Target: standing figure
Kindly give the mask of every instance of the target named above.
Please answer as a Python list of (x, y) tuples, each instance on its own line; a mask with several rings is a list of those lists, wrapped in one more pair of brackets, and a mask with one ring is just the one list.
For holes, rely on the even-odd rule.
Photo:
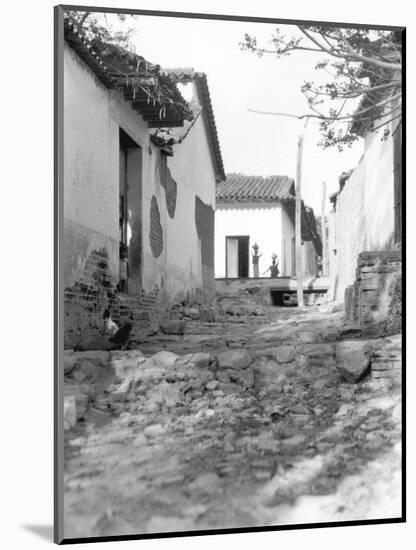
[(264, 274), (266, 274), (269, 270), (270, 272), (270, 277), (273, 278), (277, 278), (280, 272), (279, 273), (277, 256), (274, 252), (272, 255), (272, 263), (270, 267), (266, 270)]
[(103, 316), (104, 324), (104, 328), (103, 330), (104, 334), (108, 334), (112, 336), (117, 332), (119, 328), (117, 324), (112, 320), (110, 312), (108, 308), (107, 307), (104, 311)]
[(258, 254), (259, 247), (257, 243), (255, 243), (252, 248), (253, 250), (252, 258), (253, 268), (253, 276), (256, 278), (260, 277), (259, 276), (259, 259), (262, 255), (263, 254)]

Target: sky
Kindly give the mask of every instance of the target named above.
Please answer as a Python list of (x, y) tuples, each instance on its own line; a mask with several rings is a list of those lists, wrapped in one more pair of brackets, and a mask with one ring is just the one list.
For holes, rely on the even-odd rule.
[[(295, 179), (298, 134), (302, 131), (304, 121), (290, 118), (252, 113), (247, 109), (284, 112), (298, 115), (308, 113), (305, 97), (299, 89), (306, 80), (322, 81), (321, 71), (314, 70), (316, 62), (325, 58), (320, 54), (309, 52), (296, 52), (279, 59), (271, 55), (266, 55), (260, 58), (250, 52), (241, 50), (240, 44), (246, 33), (257, 37), (259, 42), (267, 45), (277, 24), (144, 16), (139, 16), (129, 20), (123, 25), (134, 29), (132, 40), (138, 53), (149, 61), (165, 68), (182, 67), (192, 67), (207, 74), (222, 155), (226, 173), (239, 172), (248, 175), (286, 175)], [(338, 176), (357, 165), (361, 156), (363, 146), (360, 139), (352, 148), (339, 153), (336, 148), (324, 150), (317, 145), (320, 140), (318, 121), (311, 119), (305, 132), (303, 154), (302, 196), (306, 204), (313, 207), (316, 215), (321, 214), (322, 182), (327, 182), (327, 196), (338, 189)], [(289, 25), (279, 25), (280, 30), (290, 36), (296, 33), (296, 28)], [(330, 207), (327, 198), (326, 213)]]

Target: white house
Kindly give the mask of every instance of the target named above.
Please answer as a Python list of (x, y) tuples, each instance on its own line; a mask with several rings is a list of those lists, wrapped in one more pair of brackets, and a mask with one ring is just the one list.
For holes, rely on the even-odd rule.
[[(291, 277), (296, 275), (295, 246), (295, 228), (294, 224), (295, 202), (294, 181), (286, 176), (274, 176), (266, 177), (229, 174), (225, 181), (217, 184), (215, 223), (215, 278), (243, 278), (256, 276), (253, 260), (253, 245), (257, 244), (259, 248), (258, 272), (260, 277), (270, 277), (269, 267), (272, 263), (272, 255), (277, 255), (279, 277)], [(321, 243), (316, 227), (313, 211), (302, 204), (303, 271), (305, 275), (317, 276), (317, 258), (321, 253)]]

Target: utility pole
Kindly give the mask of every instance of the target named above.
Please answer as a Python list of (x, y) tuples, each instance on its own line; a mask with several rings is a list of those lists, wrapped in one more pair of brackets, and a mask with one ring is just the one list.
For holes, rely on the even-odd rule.
[(328, 246), (326, 230), (325, 215), (326, 190), (326, 183), (324, 180), (322, 183), (322, 196), (321, 219), (321, 224), (322, 246), (322, 275), (327, 277), (328, 273), (328, 264), (327, 266), (328, 258)]
[(296, 259), (296, 269), (297, 291), (297, 299), (298, 307), (304, 307), (303, 290), (303, 273), (302, 250), (301, 219), (301, 189), (302, 167), (303, 142), (304, 138), (303, 133), (300, 133), (298, 140), (297, 161), (296, 181), (295, 192), (295, 237)]
[[(297, 161), (297, 170), (295, 190), (295, 245), (297, 290), (297, 295), (298, 307), (304, 307), (303, 290), (303, 272), (302, 251), (301, 228), (301, 190), (302, 168), (303, 143), (304, 139), (304, 133), (300, 132), (298, 140)], [(282, 116), (298, 119), (303, 119), (304, 117), (286, 113), (260, 111), (258, 110), (248, 109), (248, 111), (258, 114)], [(309, 121), (309, 117), (306, 116), (303, 129), (305, 130)]]

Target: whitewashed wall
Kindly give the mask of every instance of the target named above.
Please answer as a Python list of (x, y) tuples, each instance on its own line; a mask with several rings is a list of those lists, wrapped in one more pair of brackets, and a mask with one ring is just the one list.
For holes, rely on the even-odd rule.
[[(73, 285), (82, 275), (85, 263), (92, 250), (103, 247), (108, 251), (110, 272), (115, 281), (118, 277), (119, 249), (119, 127), (125, 130), (142, 149), (142, 286), (147, 292), (156, 284), (163, 288), (168, 299), (172, 299), (179, 293), (193, 293), (203, 286), (202, 270), (200, 258), (200, 245), (195, 222), (195, 196), (215, 209), (215, 173), (205, 131), (203, 116), (199, 118), (182, 144), (175, 146), (175, 156), (167, 161), (172, 175), (177, 183), (176, 214), (172, 220), (167, 213), (165, 190), (160, 184), (160, 150), (150, 142), (150, 133), (146, 123), (119, 94), (106, 89), (74, 51), (65, 44), (64, 57), (64, 237), (64, 286)], [(164, 244), (161, 256), (153, 258), (149, 240), (150, 218), (150, 204), (152, 195), (156, 196), (160, 213)]]
[[(246, 205), (242, 204), (225, 205), (218, 203), (215, 217), (215, 276), (219, 278), (226, 277), (226, 236), (249, 236), (250, 257), (249, 268), (249, 276), (253, 278), (253, 266), (251, 261), (252, 247), (256, 241), (259, 246), (259, 251), (262, 255), (259, 261), (259, 273), (261, 277), (271, 263), (271, 257), (273, 252), (277, 254), (279, 259), (279, 269), (281, 270), (283, 234), (288, 235), (290, 231), (283, 209), (280, 204), (272, 204), (262, 203)], [(281, 232), (283, 226), (285, 233)]]
[(383, 140), (384, 128), (377, 132), (368, 134), (363, 142), (364, 154), (337, 198), (335, 211), (331, 215), (330, 231), (329, 238), (330, 242), (329, 251), (331, 286), (328, 294), (337, 300), (343, 300), (345, 288), (354, 282), (358, 255), (362, 251), (384, 250), (392, 247), (394, 232), (394, 169), (393, 156), (394, 148), (392, 134)]

